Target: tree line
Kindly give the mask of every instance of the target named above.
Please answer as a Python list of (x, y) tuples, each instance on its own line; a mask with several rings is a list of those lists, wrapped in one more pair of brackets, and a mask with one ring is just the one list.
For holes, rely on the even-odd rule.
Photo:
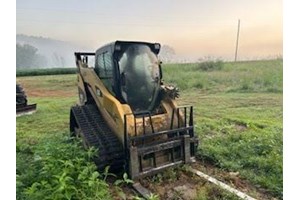
[(38, 51), (39, 50), (35, 47), (28, 44), (16, 44), (16, 65), (17, 69), (24, 68), (39, 68), (47, 65), (47, 59), (43, 56), (37, 53)]
[(52, 53), (52, 55), (47, 57), (39, 53), (38, 52), (38, 48), (35, 47), (29, 44), (21, 44), (17, 43), (16, 46), (16, 68), (19, 69), (41, 68), (58, 67), (65, 67), (65, 61), (64, 57), (55, 52)]

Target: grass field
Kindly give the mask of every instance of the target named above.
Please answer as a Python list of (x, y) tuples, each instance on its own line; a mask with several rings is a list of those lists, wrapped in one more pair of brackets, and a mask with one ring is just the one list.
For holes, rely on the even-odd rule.
[[(172, 82), (180, 88), (185, 88), (182, 92), (180, 101), (184, 104), (191, 104), (195, 106), (195, 114), (196, 130), (202, 142), (199, 152), (199, 157), (210, 160), (214, 164), (223, 169), (230, 171), (238, 171), (242, 177), (250, 181), (254, 184), (265, 189), (277, 197), (282, 197), (282, 161), (282, 150), (283, 146), (282, 133), (282, 61), (278, 60), (272, 61), (256, 61), (237, 63), (225, 63), (222, 70), (209, 72), (204, 72), (197, 70), (197, 64), (191, 64), (189, 68), (178, 64), (173, 72), (172, 67), (166, 66), (166, 82)], [(173, 74), (176, 71), (177, 77)]]
[[(165, 84), (169, 83), (177, 85), (181, 91), (179, 100), (179, 104), (192, 104), (195, 108), (195, 117), (196, 131), (201, 141), (197, 157), (201, 160), (210, 163), (220, 170), (227, 172), (239, 172), (239, 179), (245, 179), (253, 186), (278, 199), (282, 199), (282, 166), (282, 88), (282, 60), (273, 60), (269, 61), (254, 61), (231, 63), (225, 63), (220, 69), (209, 71), (204, 71), (199, 68), (199, 64), (171, 64), (163, 66)], [(17, 199), (38, 199), (42, 196), (49, 196), (49, 198), (95, 199), (95, 193), (100, 200), (104, 195), (107, 200), (112, 198), (109, 192), (109, 187), (105, 181), (106, 176), (96, 172), (92, 163), (86, 162), (91, 158), (77, 145), (71, 145), (68, 137), (69, 108), (78, 100), (75, 74), (67, 75), (24, 77), (18, 77), (17, 82), (22, 84), (31, 103), (37, 103), (38, 110), (34, 115), (17, 117)], [(65, 167), (63, 175), (57, 168), (70, 165), (74, 167)], [(50, 178), (45, 172), (52, 172)], [(78, 162), (78, 156), (83, 159)], [(70, 159), (71, 164), (65, 162)], [(66, 147), (72, 149), (71, 153)]]
[(49, 75), (66, 74), (75, 74), (76, 72), (76, 68), (46, 68), (42, 69), (17, 69), (16, 71), (16, 75), (17, 77), (30, 76), (34, 76)]

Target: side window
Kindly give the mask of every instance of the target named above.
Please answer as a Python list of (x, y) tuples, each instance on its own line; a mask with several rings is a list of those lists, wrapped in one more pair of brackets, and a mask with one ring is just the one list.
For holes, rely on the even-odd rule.
[(106, 88), (110, 91), (110, 93), (114, 95), (113, 88), (113, 69), (112, 54), (109, 52), (105, 52), (97, 56), (97, 64), (98, 66), (96, 71), (98, 75), (104, 84)]
[(98, 67), (99, 67), (98, 71), (100, 78), (108, 79), (112, 78), (113, 74), (113, 69), (112, 56), (110, 52), (106, 52), (104, 53), (99, 55), (97, 61)]
[(96, 61), (98, 62), (94, 65), (96, 65), (95, 68), (95, 70), (98, 76), (100, 77), (100, 68), (103, 68), (104, 66), (103, 54), (99, 54), (101, 55), (98, 55)]

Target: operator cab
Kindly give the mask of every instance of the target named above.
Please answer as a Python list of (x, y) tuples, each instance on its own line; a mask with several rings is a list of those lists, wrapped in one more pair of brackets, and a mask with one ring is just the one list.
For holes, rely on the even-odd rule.
[(128, 104), (134, 112), (147, 111), (151, 112), (157, 105), (159, 101), (159, 94), (162, 75), (161, 70), (160, 63), (157, 57), (160, 49), (160, 44), (156, 43), (134, 42), (117, 41), (101, 48), (96, 51), (95, 71), (111, 94), (117, 98), (120, 102)]

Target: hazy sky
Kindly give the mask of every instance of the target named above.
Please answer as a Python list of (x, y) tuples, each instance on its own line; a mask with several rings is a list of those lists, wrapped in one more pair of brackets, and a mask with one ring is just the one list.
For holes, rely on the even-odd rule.
[(255, 58), (278, 55), (282, 55), (282, 0), (186, 0), (153, 0), (149, 1), (135, 0), (90, 0), (86, 1), (78, 0), (16, 0), (16, 22), (17, 34), (23, 34), (46, 37), (89, 45), (93, 50), (106, 43), (116, 40), (141, 40), (153, 42), (158, 42), (172, 46), (178, 55), (197, 57), (212, 56), (233, 59), (235, 48), (237, 29), (237, 20), (241, 20), (239, 58)]

